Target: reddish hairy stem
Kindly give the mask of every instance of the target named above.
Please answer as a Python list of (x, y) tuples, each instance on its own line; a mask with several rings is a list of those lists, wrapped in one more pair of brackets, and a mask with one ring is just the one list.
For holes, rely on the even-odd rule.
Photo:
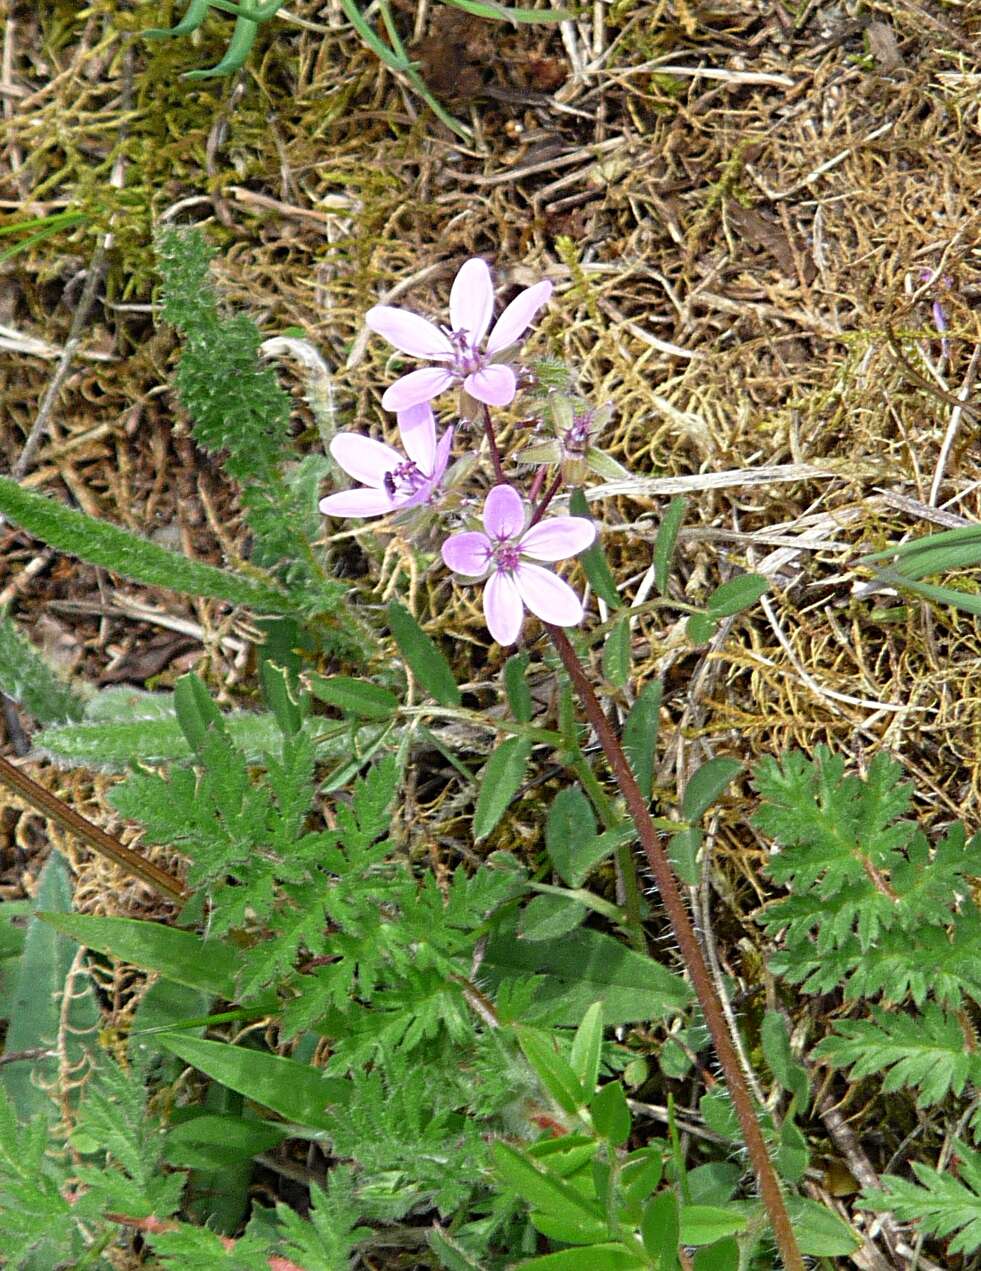
[(486, 404), (482, 404), (482, 409), (485, 435), (488, 441), (496, 484), (506, 484), (506, 479), (504, 473), (489, 409)]
[(759, 1184), (761, 1196), (770, 1219), (785, 1271), (805, 1271), (778, 1180), (761, 1132), (749, 1090), (723, 1014), (722, 1008), (671, 866), (619, 740), (604, 713), (576, 653), (562, 629), (544, 624), (581, 700), (587, 716), (598, 737), (634, 823), (715, 1045), (714, 1046), (744, 1134), (746, 1146)]
[(559, 469), (546, 492), (535, 508), (530, 519), (529, 527), (538, 523), (552, 500), (558, 492), (563, 482), (561, 469)]

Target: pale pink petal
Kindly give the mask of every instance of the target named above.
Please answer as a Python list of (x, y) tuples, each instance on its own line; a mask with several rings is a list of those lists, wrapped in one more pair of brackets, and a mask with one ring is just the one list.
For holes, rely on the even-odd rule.
[(548, 300), (554, 287), (550, 281), (545, 280), (523, 291), (505, 308), (490, 334), (486, 348), (489, 354), (498, 352), (519, 341), (539, 310)]
[(516, 588), (524, 604), (543, 621), (559, 627), (575, 626), (582, 621), (584, 611), (580, 599), (569, 585), (554, 573), (539, 566), (522, 561), (514, 573)]
[(404, 505), (404, 500), (392, 498), (385, 489), (360, 488), (356, 490), (344, 491), (327, 496), (319, 501), (319, 509), (322, 514), (334, 517), (364, 517), (384, 515), (397, 510)]
[(387, 389), (382, 398), (382, 405), (385, 410), (394, 411), (403, 411), (432, 400), (452, 385), (456, 381), (451, 373), (439, 367), (425, 367), (410, 373), (397, 380)]
[(432, 474), (436, 451), (436, 432), (434, 416), (428, 402), (422, 402), (415, 406), (398, 412), (397, 419), (401, 439), (406, 455), (414, 462), (421, 473), (428, 475)]
[(444, 563), (453, 571), (472, 578), (478, 578), (483, 575), (493, 552), (487, 536), (478, 531), (469, 531), (453, 535), (443, 542), (441, 552)]
[(464, 378), (464, 387), (471, 397), (487, 405), (500, 406), (508, 405), (514, 398), (516, 391), (516, 376), (509, 366), (491, 364)]
[(404, 456), (384, 443), (361, 434), (350, 432), (342, 432), (335, 435), (330, 444), (331, 455), (346, 473), (363, 484), (375, 488), (383, 488), (385, 475), (404, 462)]
[(525, 507), (520, 495), (512, 486), (502, 484), (494, 487), (487, 495), (482, 516), (484, 527), (491, 539), (505, 540), (513, 538), (522, 532), (525, 522)]
[(431, 473), (433, 486), (441, 481), (449, 462), (454, 434), (454, 430), (451, 426), (440, 438), (437, 444), (433, 467)]
[(522, 537), (519, 544), (522, 554), (544, 561), (558, 561), (574, 556), (589, 546), (596, 537), (596, 526), (586, 518), (571, 516), (556, 516), (545, 520), (531, 527)]
[(452, 286), (449, 301), (451, 326), (454, 331), (467, 331), (472, 346), (479, 344), (487, 330), (493, 312), (494, 294), (490, 272), (486, 263), (481, 258), (472, 258), (465, 262), (458, 272)]
[(379, 305), (369, 310), (365, 317), (365, 322), (369, 329), (380, 335), (396, 348), (415, 357), (437, 360), (453, 357), (453, 349), (446, 335), (433, 324), (419, 315), (393, 306)]
[(513, 576), (497, 570), (491, 575), (484, 589), (483, 604), (485, 617), (490, 634), (501, 646), (514, 644), (520, 633), (524, 615), (521, 597)]

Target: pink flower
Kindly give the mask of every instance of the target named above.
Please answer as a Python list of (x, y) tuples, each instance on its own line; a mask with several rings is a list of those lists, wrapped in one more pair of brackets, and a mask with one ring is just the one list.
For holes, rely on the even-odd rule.
[(358, 517), (378, 516), (413, 507), (430, 499), (440, 484), (447, 466), (453, 438), (453, 428), (448, 429), (437, 442), (434, 416), (428, 404), (423, 403), (410, 409), (399, 411), (397, 419), (405, 455), (386, 444), (361, 434), (350, 432), (338, 433), (330, 443), (330, 453), (343, 470), (362, 484), (362, 488), (339, 492), (321, 499), (319, 506), (321, 513), (331, 516)]
[(485, 617), (490, 634), (501, 645), (513, 644), (519, 635), (526, 607), (546, 623), (564, 627), (578, 624), (583, 618), (582, 602), (569, 585), (554, 573), (528, 560), (555, 562), (576, 554), (591, 545), (596, 533), (594, 524), (582, 517), (558, 516), (544, 520), (525, 530), (525, 507), (519, 493), (510, 485), (498, 485), (491, 490), (484, 503), (483, 522), (486, 532), (474, 531), (453, 535), (441, 545), (444, 564), (457, 573), (474, 578), (488, 574), (483, 600)]
[(491, 331), (482, 352), (479, 348), (491, 320), (495, 298), (489, 268), (481, 258), (470, 258), (459, 269), (450, 292), (450, 328), (441, 328), (416, 314), (392, 306), (378, 305), (367, 311), (366, 325), (402, 352), (437, 364), (406, 374), (389, 387), (381, 400), (385, 410), (403, 410), (431, 400), (454, 385), (461, 384), (467, 395), (490, 406), (505, 406), (513, 400), (516, 390), (516, 372), (500, 359), (522, 336), (551, 293), (552, 283), (544, 280), (521, 292), (505, 309)]

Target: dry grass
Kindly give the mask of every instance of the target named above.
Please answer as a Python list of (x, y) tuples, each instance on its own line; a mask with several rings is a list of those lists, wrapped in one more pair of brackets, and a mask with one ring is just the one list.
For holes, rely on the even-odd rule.
[[(237, 514), (219, 472), (191, 448), (166, 381), (174, 340), (152, 325), (151, 225), (165, 219), (206, 224), (223, 250), (216, 269), (226, 293), (271, 333), (299, 325), (331, 363), (340, 422), (383, 430), (384, 349), (366, 339), (361, 316), (380, 296), (436, 313), (459, 261), (476, 252), (493, 259), (505, 288), (548, 275), (558, 291), (538, 344), (577, 367), (582, 394), (617, 406), (608, 447), (649, 485), (593, 503), (626, 596), (649, 587), (652, 536), (672, 478), (688, 478), (689, 510), (678, 559), (677, 593), (696, 600), (735, 569), (762, 569), (774, 582), (766, 604), (701, 650), (689, 647), (663, 609), (638, 618), (634, 632), (635, 682), (664, 675), (666, 752), (658, 777), (667, 798), (705, 756), (723, 751), (747, 758), (825, 742), (862, 760), (885, 745), (899, 755), (917, 782), (924, 818), (981, 823), (981, 637), (974, 619), (862, 593), (852, 558), (953, 516), (981, 520), (977, 414), (955, 412), (954, 397), (972, 396), (981, 289), (978, 10), (962, 4), (914, 3), (695, 6), (682, 0), (595, 5), (561, 30), (491, 26), (442, 7), (404, 5), (402, 20), (432, 85), (474, 131), (467, 145), (444, 129), (356, 42), (331, 5), (296, 0), (290, 11), (320, 28), (266, 27), (246, 73), (233, 81), (179, 82), (179, 70), (213, 61), (223, 24), (209, 25), (205, 44), (148, 45), (136, 36), (154, 5), (30, 6), (6, 2), (1, 88), (0, 223), (75, 207), (90, 221), (17, 256), (0, 271), (0, 464), (13, 469), (37, 418), (86, 275), (110, 231), (98, 293), (24, 479), (94, 513), (157, 535), (204, 559), (217, 559)], [(112, 610), (112, 579), (47, 554), (10, 528), (0, 531), (0, 590), (35, 638), (92, 678), (161, 631)], [(723, 807), (699, 910), (727, 932), (722, 964), (751, 979), (760, 850), (746, 827), (749, 789)], [(426, 574), (411, 593), (421, 615), (455, 645), (461, 672), (485, 684), (499, 667), (470, 594)], [(212, 608), (158, 596), (171, 615), (197, 622), (215, 666), (225, 658)], [(444, 842), (461, 826), (440, 796), (427, 800), (430, 823)], [(939, 297), (950, 322), (945, 358), (930, 313)], [(159, 682), (166, 683), (195, 654), (177, 654)]]

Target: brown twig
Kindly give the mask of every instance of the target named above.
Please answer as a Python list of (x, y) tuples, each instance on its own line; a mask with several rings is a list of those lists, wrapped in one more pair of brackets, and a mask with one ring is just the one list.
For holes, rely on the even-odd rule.
[(581, 700), (587, 716), (598, 737), (633, 820), (711, 1035), (741, 1127), (785, 1271), (805, 1271), (778, 1181), (753, 1106), (752, 1099), (706, 962), (690, 921), (672, 869), (623, 750), (563, 629), (544, 624)]
[(0, 755), (0, 780), (43, 815), (79, 838), (93, 850), (173, 899), (182, 902), (189, 899), (189, 894), (180, 882), (167, 872), (125, 846), (25, 774)]

